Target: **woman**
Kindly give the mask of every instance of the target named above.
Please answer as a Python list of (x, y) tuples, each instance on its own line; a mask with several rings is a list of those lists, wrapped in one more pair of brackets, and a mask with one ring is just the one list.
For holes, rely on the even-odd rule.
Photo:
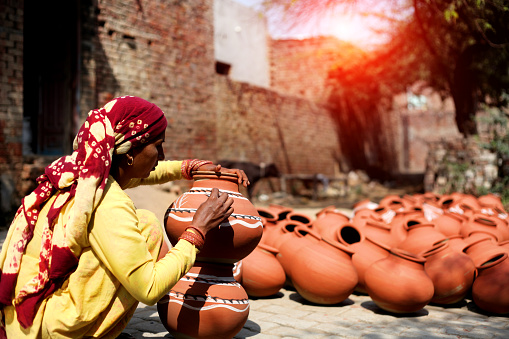
[(232, 199), (214, 188), (208, 200), (199, 207), (193, 219), (192, 227), (186, 229), (179, 241), (170, 251), (164, 245), (163, 230), (154, 214), (145, 210), (137, 210), (123, 189), (148, 184), (157, 184), (184, 178), (191, 179), (193, 170), (209, 170), (236, 173), (239, 177), (239, 183), (245, 186), (249, 183), (243, 171), (223, 168), (208, 161), (189, 160), (183, 161), (164, 161), (163, 145), (167, 123), (163, 112), (155, 105), (136, 97), (127, 96), (114, 99), (100, 109), (92, 111), (75, 138), (73, 154), (58, 159), (45, 169), (34, 192), (25, 197), (11, 225), (0, 255), (0, 304), (1, 308), (0, 335), (10, 338), (96, 337), (115, 338), (124, 329), (139, 303), (154, 304), (169, 291), (192, 266), (209, 230), (217, 226), (233, 212)]

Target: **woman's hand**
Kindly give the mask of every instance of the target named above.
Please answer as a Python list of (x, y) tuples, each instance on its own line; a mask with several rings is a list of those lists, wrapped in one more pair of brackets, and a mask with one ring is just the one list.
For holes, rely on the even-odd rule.
[(206, 164), (201, 166), (200, 166), (198, 170), (201, 171), (209, 171), (225, 173), (236, 174), (238, 177), (238, 184), (247, 187), (250, 183), (248, 178), (244, 171), (239, 169), (232, 169), (224, 168), (219, 164), (216, 165), (212, 164)]
[(217, 188), (213, 188), (208, 199), (199, 206), (193, 218), (192, 225), (200, 229), (204, 235), (210, 230), (216, 227), (233, 213), (233, 198), (230, 198), (227, 193), (220, 193)]

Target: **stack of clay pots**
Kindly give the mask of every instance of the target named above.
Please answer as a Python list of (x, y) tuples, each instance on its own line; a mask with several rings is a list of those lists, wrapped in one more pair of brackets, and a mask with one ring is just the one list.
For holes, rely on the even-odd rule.
[(270, 205), (266, 208), (257, 208), (264, 225), (263, 236), (256, 250), (242, 260), (242, 283), (249, 296), (268, 296), (276, 293), (284, 286), (291, 286), (306, 300), (319, 304), (336, 304), (346, 299), (353, 292), (368, 294), (380, 308), (392, 313), (406, 313), (419, 311), (429, 303), (448, 305), (460, 302), (467, 296), (482, 310), (498, 314), (509, 314), (509, 218), (499, 198), (491, 194), (479, 197), (458, 193), (443, 195), (427, 193), (401, 196), (390, 195), (375, 203), (367, 200), (359, 201), (349, 215), (332, 206), (322, 209), (313, 220), (284, 206)]

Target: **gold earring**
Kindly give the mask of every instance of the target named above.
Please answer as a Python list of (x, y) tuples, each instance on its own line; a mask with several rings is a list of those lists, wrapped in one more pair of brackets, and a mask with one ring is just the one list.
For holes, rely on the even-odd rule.
[(132, 166), (134, 162), (134, 158), (128, 155), (127, 156), (127, 164), (130, 166)]

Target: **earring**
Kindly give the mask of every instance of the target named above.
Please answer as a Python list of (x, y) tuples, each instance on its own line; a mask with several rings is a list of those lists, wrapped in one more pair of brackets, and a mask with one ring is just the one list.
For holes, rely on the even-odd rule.
[(127, 156), (127, 165), (132, 166), (134, 162), (134, 158), (128, 155)]

